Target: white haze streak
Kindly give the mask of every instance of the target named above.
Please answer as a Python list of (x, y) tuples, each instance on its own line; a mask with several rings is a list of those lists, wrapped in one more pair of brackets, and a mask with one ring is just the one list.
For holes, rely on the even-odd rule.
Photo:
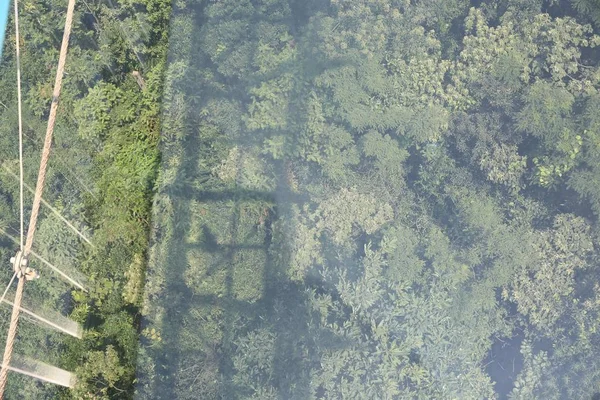
[[(59, 331), (74, 337), (81, 339), (82, 335), (82, 329), (79, 324), (57, 313), (53, 313), (52, 317), (45, 317), (35, 313), (32, 311), (23, 307), (19, 307), (20, 311), (29, 316)], [(12, 308), (13, 304), (12, 300), (4, 299), (3, 302)], [(50, 312), (46, 311), (44, 312), (47, 314)]]
[(10, 365), (6, 366), (9, 370), (47, 382), (70, 388), (74, 387), (76, 380), (76, 376), (70, 372), (44, 363), (39, 361), (15, 355), (14, 355)]

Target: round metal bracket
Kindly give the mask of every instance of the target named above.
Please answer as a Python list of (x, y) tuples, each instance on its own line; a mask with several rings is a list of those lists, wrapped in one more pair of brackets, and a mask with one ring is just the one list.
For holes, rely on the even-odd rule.
[(13, 269), (19, 279), (26, 273), (27, 266), (28, 264), (28, 260), (19, 249), (14, 257), (13, 256), (10, 260), (13, 266)]

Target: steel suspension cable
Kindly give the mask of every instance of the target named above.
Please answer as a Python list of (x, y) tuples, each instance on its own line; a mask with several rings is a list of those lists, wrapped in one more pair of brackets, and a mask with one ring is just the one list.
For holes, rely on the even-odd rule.
[(30, 253), (33, 243), (41, 201), (46, 176), (47, 168), (52, 141), (59, 99), (62, 87), (62, 83), (64, 72), (72, 24), (75, 2), (75, 0), (69, 0), (64, 31), (55, 81), (50, 111), (48, 119), (47, 127), (38, 176), (31, 214), (24, 251), (25, 257)]
[(0, 371), (0, 399), (3, 399), (7, 381), (8, 367), (12, 358), (12, 355), (16, 334), (20, 308), (16, 306), (17, 302), (20, 306), (22, 299), (25, 279), (22, 276), (18, 281), (17, 289), (15, 295), (15, 299), (11, 315), (11, 319), (9, 329), (7, 335), (2, 367)]
[[(64, 72), (74, 12), (75, 0), (69, 0), (68, 4), (64, 30), (57, 69), (52, 99), (38, 176), (26, 240), (23, 251), (24, 258), (28, 256), (32, 248), (46, 175), (58, 105), (58, 102), (62, 87), (62, 83)], [(4, 397), (8, 374), (8, 369), (12, 356), (18, 323), (20, 308), (22, 300), (25, 277), (21, 276), (19, 279), (17, 289), (14, 300), (10, 324), (7, 336), (4, 355), (0, 372), (0, 400)], [(14, 0), (15, 4), (15, 24), (18, 19), (18, 0)]]

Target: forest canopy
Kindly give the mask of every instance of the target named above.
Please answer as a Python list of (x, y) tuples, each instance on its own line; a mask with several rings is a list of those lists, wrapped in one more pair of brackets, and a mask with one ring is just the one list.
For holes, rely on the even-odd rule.
[(323, 1), (223, 0), (177, 2), (173, 8), (163, 103), (162, 159), (154, 203), (154, 228), (143, 311), (146, 336), (140, 348), (136, 393), (141, 397), (256, 399), (488, 399), (590, 399), (600, 392), (598, 246), (598, 139), (599, 132), (598, 5), (591, 1), (461, 1), (339, 0)]
[[(29, 259), (42, 278), (25, 286), (24, 306), (53, 321), (60, 321), (54, 314), (65, 314), (84, 327), (82, 339), (71, 338), (21, 316), (15, 354), (30, 357), (75, 373), (79, 382), (73, 390), (62, 389), (10, 372), (5, 399), (129, 398), (133, 397), (141, 303), (143, 291), (153, 190), (159, 163), (160, 107), (171, 1), (157, 0), (135, 0), (123, 2), (99, 0), (76, 2), (71, 36), (43, 200), (51, 207), (43, 205), (32, 251), (73, 277), (87, 278), (84, 292), (66, 283), (35, 258)], [(23, 99), (24, 183), (35, 187), (65, 21), (67, 2), (62, 0), (19, 0), (20, 43)], [(12, 241), (19, 233), (19, 186), (15, 176), (18, 171), (17, 99), (14, 20), (10, 17), (0, 67), (0, 213), (2, 276), (3, 288), (13, 275), (9, 260), (18, 248)], [(0, 329), (6, 332), (10, 318), (10, 309), (3, 308)], [(28, 220), (33, 195), (25, 188), (25, 219)], [(69, 221), (73, 228), (69, 228), (57, 215)]]
[[(600, 395), (600, 229), (600, 7), (595, 0), (261, 0), (89, 0), (78, 5), (58, 123), (47, 199), (91, 238), (94, 248), (85, 245), (48, 214), (40, 223), (36, 251), (56, 263), (78, 270), (89, 279), (89, 292), (61, 288), (44, 279), (27, 289), (46, 308), (62, 310), (85, 327), (83, 340), (66, 338), (23, 323), (20, 351), (77, 373), (78, 385), (72, 390), (58, 389), (11, 375), (9, 390), (14, 398), (165, 399), (592, 399)], [(24, 94), (27, 134), (26, 181), (34, 183), (65, 6), (61, 0), (22, 0)], [(0, 72), (0, 155), (4, 170), (17, 168), (14, 50), (9, 29)], [(18, 223), (18, 186), (10, 174), (0, 173), (0, 228), (13, 232)], [(7, 238), (0, 253), (7, 261), (15, 249)]]

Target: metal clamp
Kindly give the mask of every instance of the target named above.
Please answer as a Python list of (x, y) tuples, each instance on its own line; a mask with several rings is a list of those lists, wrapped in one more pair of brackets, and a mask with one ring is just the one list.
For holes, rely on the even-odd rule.
[(28, 260), (27, 259), (19, 249), (14, 257), (11, 258), (10, 261), (13, 266), (13, 269), (19, 279), (23, 274), (24, 274), (28, 264)]
[(14, 272), (17, 274), (17, 278), (21, 279), (23, 276), (27, 280), (32, 280), (40, 277), (36, 270), (28, 267), (28, 260), (19, 249), (14, 257), (11, 258), (10, 261), (12, 263)]

